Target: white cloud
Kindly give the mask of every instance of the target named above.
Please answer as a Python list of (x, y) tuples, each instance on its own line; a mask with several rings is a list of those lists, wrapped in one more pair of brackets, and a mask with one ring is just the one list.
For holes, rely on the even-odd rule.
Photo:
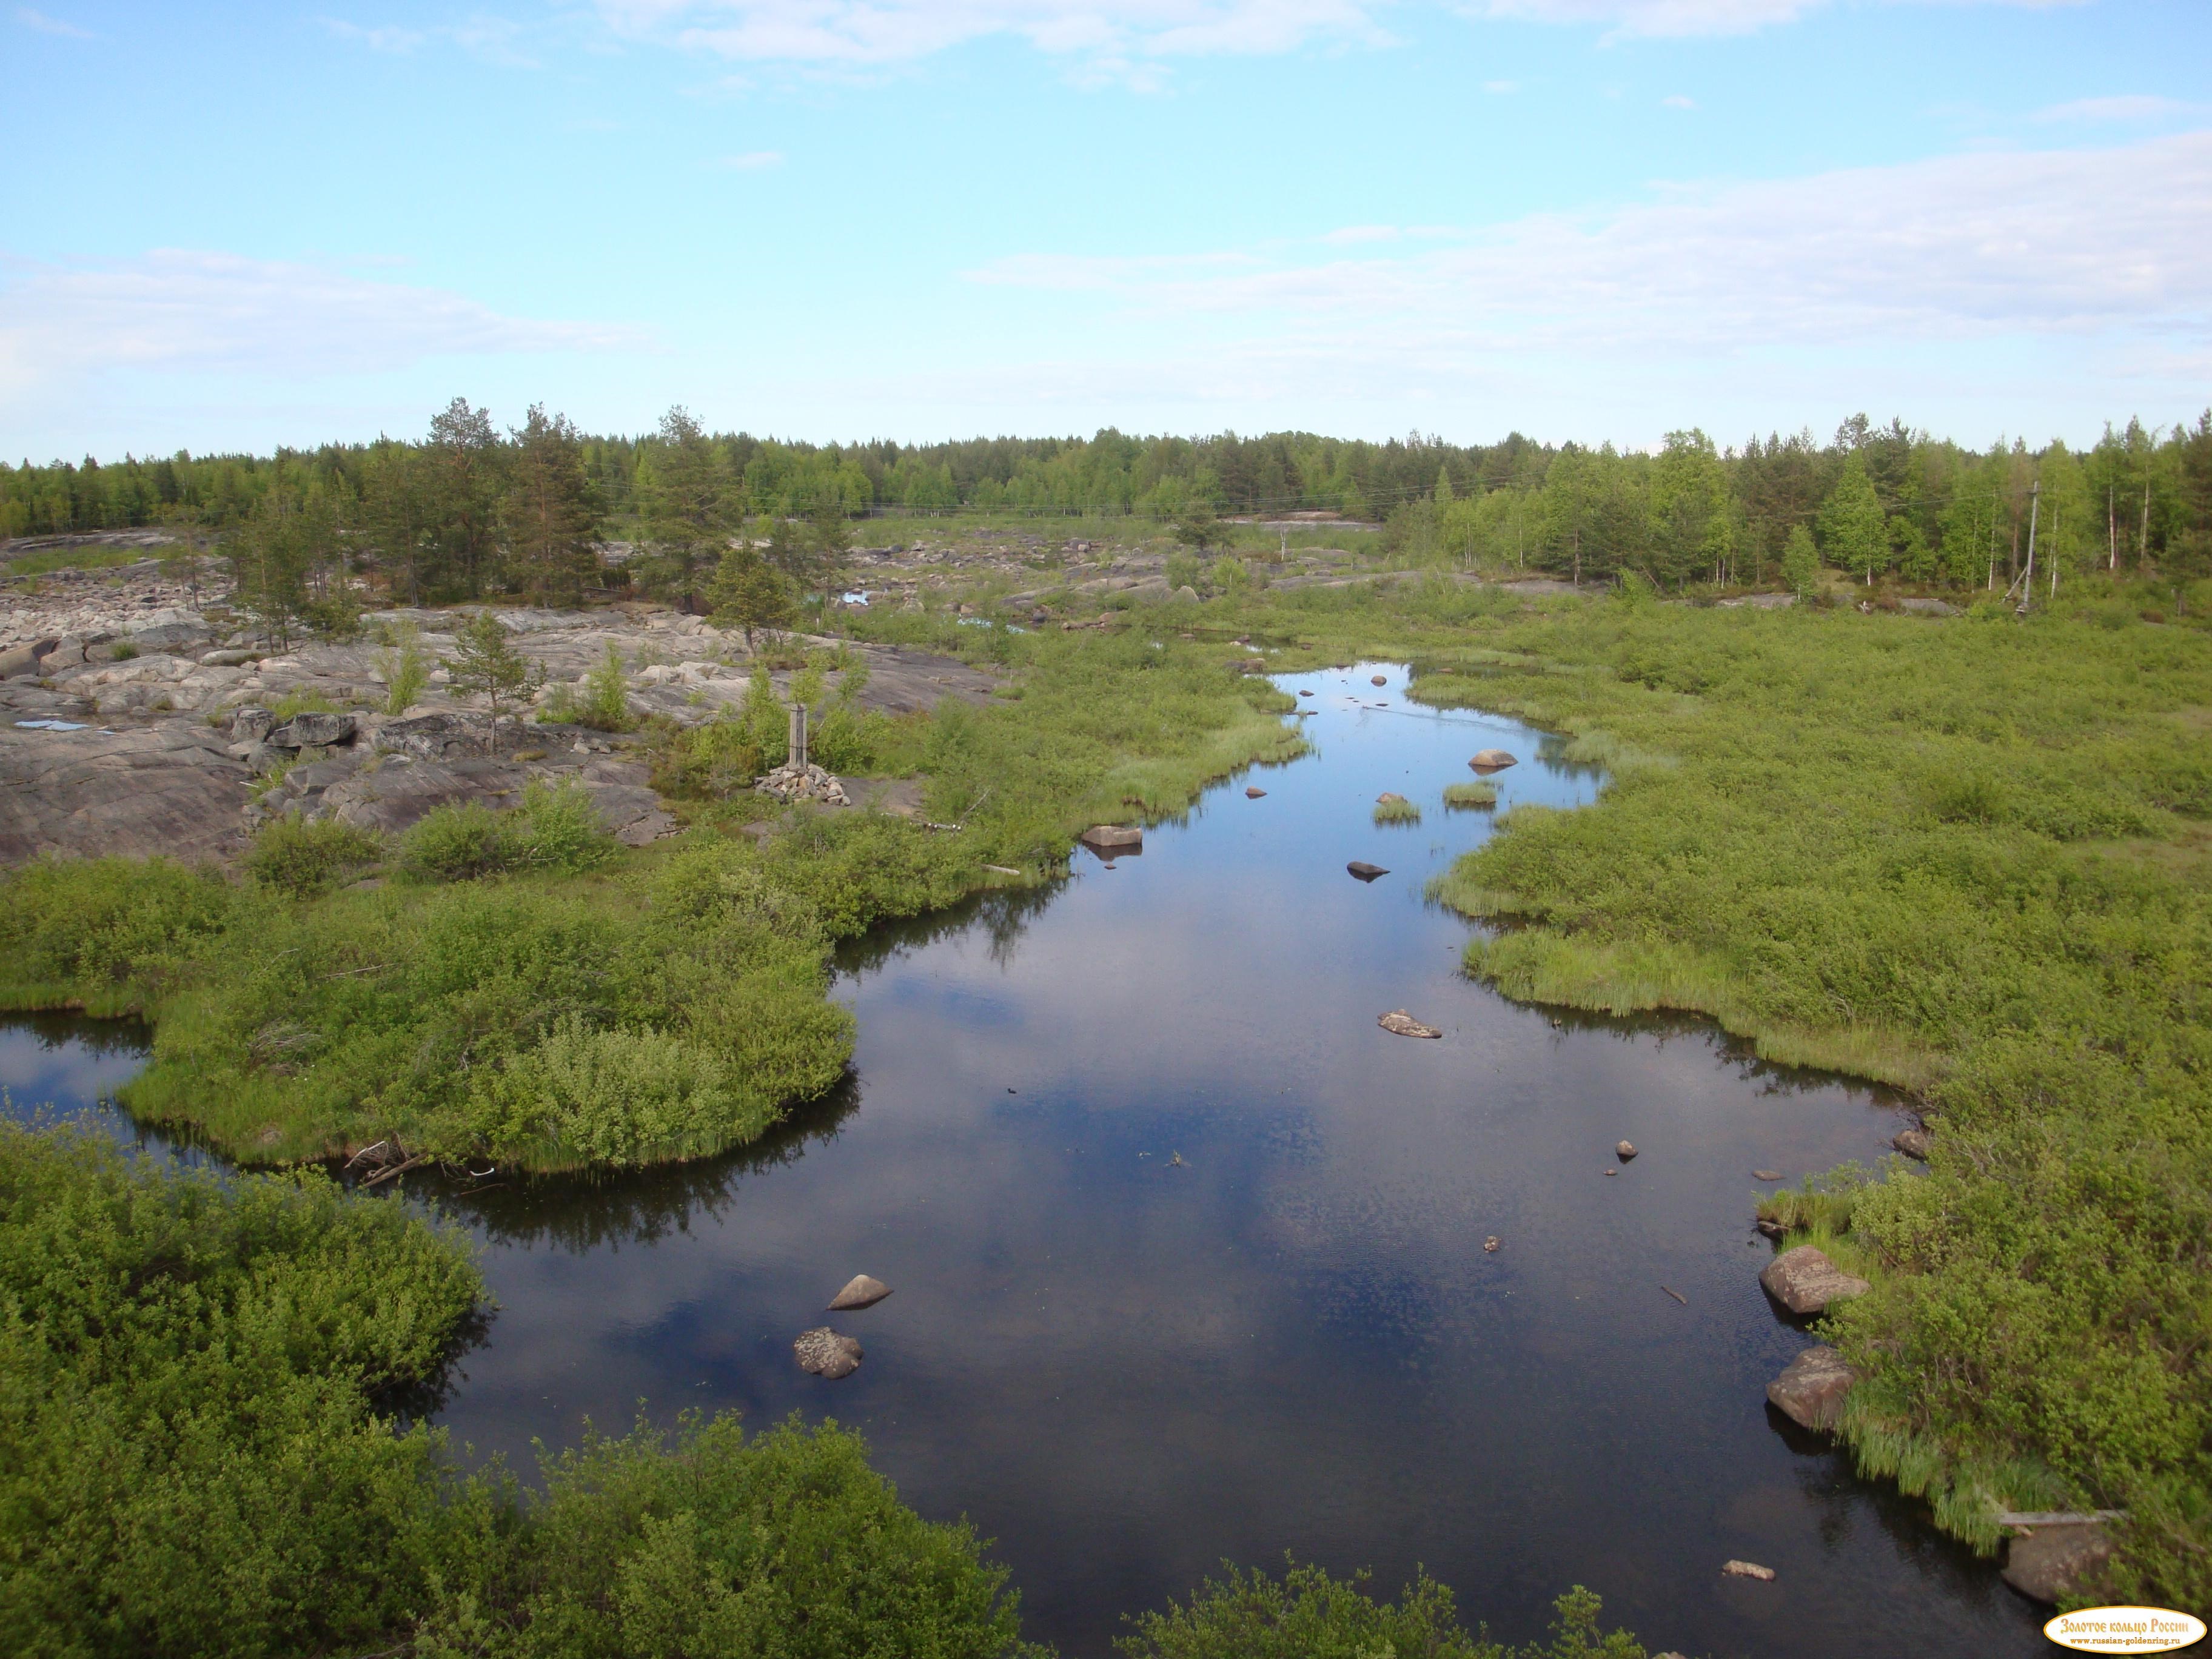
[(1389, 37), (1376, 17), (1391, 0), (599, 0), (599, 13), (611, 27), (627, 35), (665, 40), (737, 61), (854, 65), (885, 64), (919, 58), (971, 40), (1002, 34), (1024, 40), (1042, 52), (1124, 66), (1135, 59), (1283, 52), (1317, 41), (1386, 42)]
[(1685, 111), (1694, 110), (1697, 106), (1693, 99), (1683, 94), (1668, 95), (1661, 100), (1664, 107)]
[[(1785, 180), (1669, 187), (1646, 202), (1597, 215), (1547, 214), (1461, 232), (1449, 246), (1379, 246), (1312, 258), (1288, 242), (1261, 252), (1091, 260), (1064, 255), (1000, 261), (971, 274), (974, 280), (1085, 295), (1088, 348), (1128, 373), (1132, 394), (1148, 374), (1182, 376), (1193, 388), (1237, 385), (1254, 400), (1297, 404), (1358, 398), (1417, 408), (1427, 398), (1524, 399), (1532, 387), (1602, 407), (1638, 377), (1655, 385), (1683, 374), (1757, 385), (1759, 362), (1819, 362), (1839, 397), (1885, 354), (1919, 385), (1940, 382), (2024, 341), (2048, 363), (2075, 353), (2093, 356), (2108, 379), (2186, 384), (2182, 369), (2212, 348), (2212, 262), (2204, 259), (2203, 227), (2212, 221), (2212, 132), (2194, 132), (2113, 149), (1965, 155)], [(1102, 386), (1088, 371), (1060, 362), (1040, 378)]]
[(219, 252), (160, 249), (132, 260), (70, 265), (9, 260), (0, 291), (0, 402), (116, 371), (165, 370), (270, 375), (302, 386), (323, 376), (403, 369), (432, 357), (631, 349), (646, 343), (635, 331), (605, 325), (511, 318), (450, 290), (365, 279), (330, 265), (255, 260)]
[(2050, 106), (2038, 112), (2035, 119), (2045, 122), (2129, 123), (2184, 116), (2197, 113), (2203, 106), (2161, 96), (2144, 94), (2130, 94), (2083, 99)]
[(28, 7), (18, 7), (13, 14), (18, 24), (36, 32), (64, 38), (88, 40), (97, 38), (91, 32)]
[(1485, 93), (1494, 95), (1505, 95), (1516, 93), (1519, 90), (1518, 82), (1510, 80), (1492, 80), (1484, 82), (1481, 88)]
[[(1565, 25), (1606, 26), (1615, 37), (1673, 37), (1740, 34), (1790, 21), (1831, 3), (1832, 0), (1462, 0), (1461, 9), (1478, 16)], [(2087, 3), (2083, 0), (1948, 0), (1952, 3), (1998, 4), (2039, 9)]]
[(785, 159), (783, 153), (776, 150), (763, 150), (722, 156), (713, 164), (724, 170), (737, 171), (757, 171), (781, 166)]
[(337, 38), (365, 47), (370, 51), (392, 54), (406, 54), (423, 44), (428, 36), (419, 31), (396, 27), (364, 27), (343, 20), (325, 17), (320, 20), (328, 32)]

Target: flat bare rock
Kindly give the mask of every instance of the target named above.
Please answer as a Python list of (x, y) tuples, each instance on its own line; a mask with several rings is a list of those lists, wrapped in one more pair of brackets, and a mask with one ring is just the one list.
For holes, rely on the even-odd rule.
[(828, 1305), (830, 1311), (847, 1311), (866, 1309), (891, 1294), (890, 1287), (869, 1275), (863, 1273), (856, 1275), (844, 1285)]
[(1508, 751), (1498, 749), (1486, 749), (1476, 753), (1468, 763), (1471, 768), (1478, 771), (1493, 771), (1517, 765), (1516, 757)]
[(1402, 1036), (1434, 1039), (1442, 1037), (1442, 1031), (1415, 1020), (1405, 1010), (1397, 1010), (1379, 1016), (1378, 1024), (1383, 1030)]
[(2010, 1542), (2002, 1577), (2015, 1589), (2041, 1602), (2055, 1603), (2070, 1593), (2090, 1591), (2113, 1553), (2113, 1544), (2105, 1522), (2094, 1521), (2038, 1527)]
[[(17, 864), (46, 853), (88, 857), (164, 855), (188, 862), (237, 850), (252, 770), (229, 753), (228, 736), (192, 720), (131, 720), (105, 731), (84, 713), (69, 713), (25, 702), (0, 714), (0, 864)], [(53, 717), (81, 726), (75, 732), (18, 727), (17, 719)]]
[(1799, 1353), (1766, 1388), (1768, 1401), (1803, 1428), (1832, 1432), (1839, 1422), (1844, 1398), (1856, 1378), (1835, 1347), (1819, 1344)]
[(1819, 1314), (1832, 1303), (1863, 1294), (1870, 1288), (1867, 1280), (1842, 1272), (1820, 1249), (1805, 1244), (1783, 1253), (1768, 1264), (1759, 1275), (1759, 1283), (1774, 1299), (1794, 1314), (1802, 1316)]
[(839, 1380), (858, 1370), (864, 1352), (859, 1341), (824, 1326), (802, 1333), (793, 1344), (794, 1357), (800, 1369), (829, 1380)]

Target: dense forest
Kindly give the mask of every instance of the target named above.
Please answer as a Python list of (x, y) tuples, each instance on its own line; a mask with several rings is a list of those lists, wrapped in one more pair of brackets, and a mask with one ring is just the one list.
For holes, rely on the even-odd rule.
[(416, 599), (464, 599), (501, 591), (563, 600), (606, 580), (594, 544), (610, 533), (639, 543), (644, 554), (618, 580), (678, 593), (743, 525), (964, 511), (1176, 520), (1194, 515), (1329, 510), (1383, 525), (1390, 550), (1410, 563), (1551, 572), (1588, 581), (1635, 570), (1660, 586), (1805, 584), (1821, 564), (1859, 579), (1953, 588), (2002, 588), (2023, 576), (2032, 551), (2039, 582), (2095, 568), (2193, 576), (2212, 572), (2212, 410), (2173, 426), (2110, 428), (2090, 449), (1999, 442), (1979, 453), (1893, 422), (1883, 428), (1855, 416), (1823, 445), (1808, 431), (1721, 448), (1699, 430), (1671, 433), (1656, 453), (1537, 444), (1516, 434), (1494, 445), (1462, 447), (1418, 434), (1380, 444), (1296, 433), (1203, 437), (1000, 438), (917, 446), (882, 441), (823, 446), (706, 432), (680, 407), (643, 437), (592, 437), (538, 407), (503, 433), (485, 410), (455, 399), (422, 439), (245, 454), (0, 467), (0, 533), (19, 536), (166, 524), (218, 534), (260, 561), (307, 571), (368, 566)]

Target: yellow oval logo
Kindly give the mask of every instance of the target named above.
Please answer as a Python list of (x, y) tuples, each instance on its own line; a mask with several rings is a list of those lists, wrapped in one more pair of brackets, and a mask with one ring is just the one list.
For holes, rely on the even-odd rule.
[(2163, 1654), (2187, 1647), (2206, 1637), (2207, 1623), (2190, 1614), (2157, 1607), (2118, 1606), (2090, 1608), (2062, 1614), (2048, 1621), (2043, 1630), (2047, 1638), (2063, 1648), (2090, 1654), (2143, 1655)]

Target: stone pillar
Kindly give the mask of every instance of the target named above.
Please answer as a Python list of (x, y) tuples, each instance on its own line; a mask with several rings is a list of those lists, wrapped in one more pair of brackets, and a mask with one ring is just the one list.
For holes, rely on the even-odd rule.
[(808, 763), (808, 728), (807, 712), (804, 706), (796, 704), (790, 709), (788, 738), (789, 763), (794, 767), (804, 768)]

